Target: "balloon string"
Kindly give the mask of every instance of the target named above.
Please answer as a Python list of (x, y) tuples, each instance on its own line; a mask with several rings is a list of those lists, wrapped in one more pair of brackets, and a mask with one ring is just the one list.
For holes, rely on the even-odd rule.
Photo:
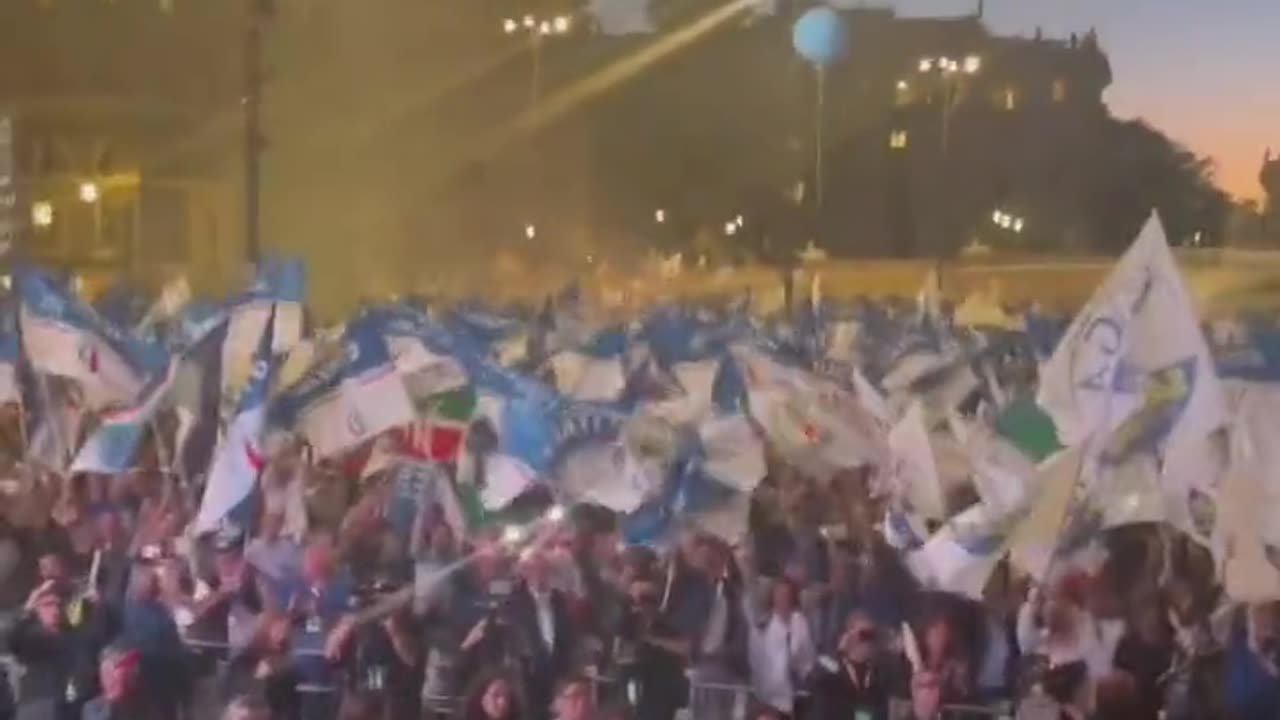
[(816, 207), (820, 209), (823, 201), (824, 176), (823, 165), (824, 114), (825, 104), (825, 69), (819, 64), (816, 68), (817, 85), (815, 129), (815, 189)]

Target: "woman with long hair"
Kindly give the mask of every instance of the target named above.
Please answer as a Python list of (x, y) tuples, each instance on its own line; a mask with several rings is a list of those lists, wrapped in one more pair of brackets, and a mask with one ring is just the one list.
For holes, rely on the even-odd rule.
[(455, 712), (453, 720), (526, 720), (531, 717), (519, 692), (519, 686), (513, 675), (504, 670), (498, 669), (483, 673), (469, 686)]

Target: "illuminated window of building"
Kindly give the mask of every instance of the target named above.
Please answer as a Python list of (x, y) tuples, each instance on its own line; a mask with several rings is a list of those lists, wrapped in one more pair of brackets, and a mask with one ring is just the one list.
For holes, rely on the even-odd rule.
[(892, 149), (899, 150), (905, 149), (908, 145), (908, 134), (906, 130), (893, 130), (890, 135), (890, 140), (889, 144)]
[(1018, 94), (1016, 88), (1010, 86), (1003, 89), (1000, 96), (1000, 103), (1004, 110), (1011, 111), (1017, 109), (1018, 103)]
[(1062, 78), (1058, 78), (1053, 81), (1052, 88), (1052, 98), (1054, 102), (1061, 103), (1066, 101), (1067, 95), (1067, 84), (1066, 80)]

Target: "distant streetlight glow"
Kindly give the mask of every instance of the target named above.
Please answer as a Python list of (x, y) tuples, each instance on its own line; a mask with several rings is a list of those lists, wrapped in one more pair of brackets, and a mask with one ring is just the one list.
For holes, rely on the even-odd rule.
[(724, 231), (726, 235), (731, 236), (735, 235), (738, 229), (738, 225), (734, 221), (725, 222)]
[(925, 73), (932, 71), (934, 66), (934, 62), (932, 58), (925, 58), (920, 60), (918, 68), (920, 72)]
[(32, 204), (31, 213), (31, 219), (33, 226), (40, 228), (46, 228), (52, 225), (54, 218), (54, 209), (52, 203), (45, 201), (38, 201)]
[(975, 74), (980, 71), (982, 64), (981, 56), (976, 55), (967, 55), (964, 60), (964, 72), (967, 74)]
[(733, 221), (739, 229), (744, 226), (744, 218), (741, 214), (737, 214)]
[(666, 219), (666, 214), (664, 209), (660, 208), (655, 210), (654, 217), (656, 223), (661, 224), (665, 223)]
[(538, 30), (539, 34), (544, 35), (550, 35), (552, 31), (552, 25), (550, 21), (543, 20), (539, 23)]
[(1025, 227), (1026, 219), (1022, 218), (1001, 210), (995, 210), (992, 215), (992, 220), (995, 225), (1006, 230), (1010, 230), (1015, 233), (1021, 233)]
[(896, 86), (899, 91), (907, 91), (909, 88), (909, 83), (905, 80), (899, 80)]
[(566, 15), (561, 15), (554, 18), (553, 25), (554, 29), (557, 34), (564, 34), (570, 29), (571, 23), (570, 17)]
[(537, 232), (536, 226), (532, 224), (527, 224), (524, 229), (524, 233), (527, 239), (531, 240), (536, 238)]
[(90, 204), (96, 203), (100, 198), (100, 190), (97, 184), (91, 181), (85, 181), (80, 184), (78, 192), (79, 198), (82, 202)]
[(523, 26), (528, 29), (532, 29), (536, 26), (536, 21), (533, 15), (526, 14), (522, 20)]
[(519, 28), (517, 21), (511, 18), (506, 18), (503, 23), (503, 31), (507, 34), (514, 34)]

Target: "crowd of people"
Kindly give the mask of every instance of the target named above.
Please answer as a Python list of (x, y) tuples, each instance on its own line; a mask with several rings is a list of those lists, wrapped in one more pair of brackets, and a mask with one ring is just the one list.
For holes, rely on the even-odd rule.
[[(1000, 564), (981, 603), (920, 587), (873, 521), (883, 509), (856, 473), (819, 483), (775, 467), (753, 497), (748, 534), (736, 543), (687, 527), (663, 549), (623, 545), (611, 513), (588, 505), (545, 514), (519, 534), (483, 528), (461, 536), (437, 504), (422, 502), (408, 538), (391, 530), (385, 479), (344, 477), (331, 467), (306, 467), (296, 452), (280, 451), (264, 472), (256, 522), (196, 538), (186, 533), (194, 496), (169, 475), (147, 470), (112, 477), (12, 471), (0, 534), (0, 571), (13, 695), (0, 715), (25, 720), (119, 720), (457, 718), (461, 720), (583, 720), (598, 718), (746, 720), (932, 720), (943, 717), (1172, 718), (1271, 718), (1280, 713), (1280, 617), (1273, 606), (1232, 607), (1220, 598), (1206, 552), (1162, 526), (1130, 526), (1106, 534), (1107, 559), (1090, 572), (1069, 568), (1040, 583)], [(305, 481), (305, 495), (287, 491)]]

